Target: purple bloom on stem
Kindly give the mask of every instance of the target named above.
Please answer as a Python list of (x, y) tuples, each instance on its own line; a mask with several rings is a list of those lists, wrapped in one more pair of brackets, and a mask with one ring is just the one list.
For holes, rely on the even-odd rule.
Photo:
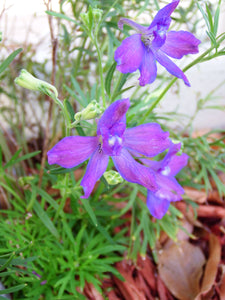
[(139, 163), (132, 157), (131, 153), (138, 153), (145, 156), (152, 157), (162, 152), (169, 147), (170, 141), (168, 137), (169, 133), (162, 131), (160, 125), (153, 123), (149, 123), (132, 128), (126, 129), (126, 113), (130, 105), (129, 99), (122, 99), (114, 102), (107, 108), (98, 122), (97, 127), (97, 136), (93, 137), (75, 136), (65, 137), (60, 141), (47, 153), (49, 164), (57, 164), (66, 168), (71, 168), (80, 164), (90, 158), (86, 172), (81, 182), (84, 192), (83, 198), (88, 198), (92, 191), (96, 182), (103, 174), (106, 170), (109, 158), (111, 156), (117, 170), (124, 179), (130, 182), (141, 184), (149, 190), (154, 192), (159, 188), (156, 179), (155, 172), (150, 168)]
[(188, 155), (184, 153), (179, 156), (175, 154), (180, 151), (181, 144), (175, 144), (171, 143), (169, 150), (163, 160), (159, 161), (151, 161), (147, 159), (141, 159), (141, 161), (147, 165), (156, 172), (156, 180), (159, 188), (156, 192), (148, 190), (147, 199), (147, 205), (150, 212), (156, 218), (160, 219), (164, 216), (168, 209), (171, 201), (177, 201), (181, 200), (181, 196), (184, 192), (183, 188), (179, 185), (174, 176), (187, 164), (188, 160)]
[(119, 28), (122, 29), (125, 23), (137, 31), (137, 33), (125, 39), (115, 52), (114, 58), (117, 63), (117, 69), (123, 73), (131, 73), (139, 69), (140, 73), (139, 81), (141, 86), (152, 83), (156, 79), (157, 71), (156, 61), (158, 61), (162, 66), (166, 68), (168, 72), (177, 77), (182, 79), (186, 85), (190, 86), (188, 79), (182, 71), (168, 56), (174, 58), (181, 59), (184, 55), (198, 53), (198, 46), (200, 42), (193, 34), (185, 31), (171, 31), (167, 32), (171, 22), (171, 18), (170, 16), (179, 3), (179, 0), (175, 0), (160, 10), (158, 12), (149, 27), (142, 26), (129, 19), (123, 18), (118, 23)]

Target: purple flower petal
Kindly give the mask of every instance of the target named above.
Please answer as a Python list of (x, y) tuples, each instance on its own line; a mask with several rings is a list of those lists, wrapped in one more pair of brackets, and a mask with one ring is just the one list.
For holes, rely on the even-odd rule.
[(86, 172), (80, 184), (83, 187), (84, 191), (84, 196), (81, 197), (84, 198), (88, 198), (90, 195), (94, 187), (96, 182), (103, 174), (106, 170), (108, 163), (108, 155), (105, 155), (102, 150), (101, 152), (98, 148), (93, 154), (88, 164)]
[[(168, 166), (172, 158), (176, 156), (177, 152), (179, 152), (181, 148), (181, 143), (176, 143), (176, 144), (171, 142), (170, 145), (169, 150), (165, 156), (161, 161), (158, 161), (158, 167), (157, 171), (158, 171), (162, 174), (166, 176), (170, 176), (172, 171), (169, 166)], [(147, 163), (151, 168), (152, 164), (153, 163)], [(156, 168), (156, 165), (155, 166)]]
[(153, 170), (166, 176), (175, 176), (181, 169), (187, 165), (188, 159), (188, 155), (184, 153), (180, 155), (176, 155), (177, 152), (180, 151), (181, 143), (175, 144), (174, 145), (171, 141), (171, 145), (168, 152), (165, 156), (161, 161), (155, 161), (144, 158), (140, 159), (143, 163), (153, 169)]
[(160, 29), (162, 30), (157, 30), (153, 32), (154, 34), (154, 38), (151, 45), (151, 48), (155, 50), (156, 51), (161, 48), (164, 44), (166, 40), (167, 31), (164, 29)]
[(121, 154), (118, 156), (113, 156), (112, 158), (114, 162), (115, 166), (117, 170), (124, 179), (130, 182), (135, 183), (142, 185), (148, 189), (152, 191), (156, 191), (158, 187), (156, 183), (155, 176), (155, 175), (151, 169), (142, 165), (134, 160), (134, 158), (130, 155), (128, 151), (124, 149), (122, 149)]
[(100, 135), (104, 129), (102, 128), (109, 129), (111, 134), (115, 134), (122, 135), (126, 127), (125, 121), (126, 123), (125, 115), (130, 105), (129, 99), (127, 97), (126, 99), (118, 100), (111, 104), (105, 111), (100, 119), (99, 118), (97, 129), (97, 134)]
[(156, 59), (162, 66), (166, 68), (168, 72), (177, 77), (183, 79), (184, 83), (188, 86), (190, 86), (190, 84), (187, 78), (181, 69), (171, 60), (160, 50), (156, 52), (154, 52)]
[(137, 23), (129, 19), (123, 18), (121, 18), (118, 23), (118, 25), (119, 29), (123, 30), (123, 25), (125, 24), (133, 28), (136, 32), (141, 33), (145, 33), (147, 30), (148, 29), (144, 26), (140, 25)]
[(148, 190), (146, 203), (151, 215), (158, 219), (160, 219), (164, 216), (167, 211), (169, 207), (170, 203), (169, 201), (163, 198), (158, 197), (152, 192)]
[(167, 176), (174, 176), (184, 167), (185, 167), (188, 161), (188, 155), (184, 153), (180, 155), (175, 155), (180, 151), (181, 145), (181, 143), (176, 143), (178, 144), (171, 143), (171, 145), (168, 152), (162, 161), (158, 162), (160, 163), (159, 168), (160, 173)]
[(78, 165), (88, 159), (98, 146), (99, 142), (97, 137), (69, 136), (71, 137), (66, 137), (64, 138), (55, 145), (51, 150), (47, 152), (48, 160), (49, 165), (53, 164), (57, 164), (65, 168), (71, 168)]
[(168, 137), (169, 133), (162, 130), (159, 124), (155, 123), (148, 123), (136, 127), (127, 129), (124, 134), (124, 147), (128, 148), (128, 149), (136, 151), (139, 153), (143, 154), (143, 155), (152, 157), (162, 152), (169, 147), (170, 143), (170, 141)]
[(141, 40), (141, 34), (135, 34), (131, 36), (122, 41), (122, 43), (116, 50), (114, 56), (114, 58), (117, 63), (117, 70), (121, 72), (122, 73), (131, 73), (135, 71), (140, 67), (144, 53), (144, 47), (145, 47), (142, 41)]
[(161, 167), (162, 163), (162, 161), (157, 161), (146, 158), (140, 158), (139, 160), (144, 164), (147, 166), (148, 166), (155, 171), (158, 172), (158, 171)]
[(179, 156), (173, 156), (168, 164), (168, 168), (170, 169), (170, 176), (175, 176), (181, 169), (187, 165), (188, 159), (189, 158), (187, 154), (184, 153)]
[(142, 62), (139, 68), (141, 76), (139, 78), (140, 86), (144, 86), (144, 85), (152, 83), (156, 78), (157, 74), (157, 70), (156, 61), (155, 57), (153, 53), (150, 49), (145, 49), (144, 54), (143, 52)]
[(193, 34), (186, 31), (171, 31), (167, 33), (167, 35), (166, 40), (164, 44), (161, 48), (161, 50), (169, 56), (173, 58), (181, 59), (184, 55), (190, 54), (194, 54), (199, 52), (198, 47), (198, 45), (202, 42), (196, 38)]
[(151, 29), (156, 26), (159, 28), (160, 27), (164, 27), (166, 31), (169, 27), (171, 20), (170, 16), (172, 13), (176, 8), (179, 3), (179, 0), (172, 2), (161, 9), (160, 9), (154, 18), (148, 29), (148, 30)]
[(162, 198), (163, 198), (169, 201), (178, 201), (182, 199), (181, 195), (185, 193), (184, 192), (183, 188), (182, 188), (174, 177), (166, 176), (163, 175), (159, 173), (156, 173), (156, 178), (159, 188), (156, 192), (156, 196)]
[(36, 272), (34, 271), (32, 271), (32, 274), (36, 275), (38, 278), (41, 278), (42, 276)]

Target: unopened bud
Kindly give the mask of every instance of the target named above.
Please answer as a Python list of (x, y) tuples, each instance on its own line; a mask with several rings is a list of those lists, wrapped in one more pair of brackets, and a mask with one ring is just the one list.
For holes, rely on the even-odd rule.
[(100, 21), (102, 17), (103, 11), (104, 10), (98, 9), (93, 9), (92, 11), (95, 24), (98, 24)]
[(98, 104), (96, 100), (94, 100), (90, 102), (87, 107), (80, 112), (76, 113), (74, 117), (74, 119), (78, 122), (82, 120), (89, 120), (99, 116), (99, 115), (103, 113), (104, 109)]
[(88, 13), (80, 13), (80, 16), (82, 21), (86, 27), (90, 30), (91, 29), (90, 26), (89, 17)]
[(111, 170), (110, 171), (106, 171), (103, 175), (108, 184), (113, 185), (119, 184), (119, 183), (123, 182), (123, 179), (118, 172)]
[(94, 32), (101, 19), (103, 11), (100, 9), (92, 8), (90, 5), (89, 8), (88, 12), (80, 14), (81, 19), (85, 26), (88, 30), (90, 33), (94, 28)]
[(22, 69), (20, 75), (14, 80), (16, 84), (17, 84), (20, 86), (30, 90), (39, 91), (49, 96), (53, 93), (54, 93), (57, 98), (58, 96), (58, 92), (56, 88), (52, 85), (44, 81), (40, 80), (36, 78), (27, 71), (24, 69)]
[(34, 179), (34, 176), (27, 176), (23, 177), (19, 177), (18, 182), (21, 187), (24, 187), (31, 184)]

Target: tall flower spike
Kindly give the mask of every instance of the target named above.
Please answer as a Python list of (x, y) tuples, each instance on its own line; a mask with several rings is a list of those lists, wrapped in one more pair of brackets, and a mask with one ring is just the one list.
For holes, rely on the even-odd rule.
[(117, 170), (125, 180), (142, 185), (151, 191), (155, 191), (159, 188), (156, 182), (155, 172), (150, 168), (139, 163), (132, 157), (131, 153), (136, 153), (152, 157), (162, 152), (170, 146), (169, 132), (164, 132), (158, 124), (150, 123), (142, 125), (132, 128), (126, 129), (126, 120), (125, 116), (130, 104), (129, 99), (122, 99), (114, 102), (107, 108), (98, 122), (97, 131), (97, 136), (92, 137), (76, 136), (65, 137), (60, 141), (47, 153), (49, 164), (57, 164), (66, 168), (71, 168), (80, 164), (90, 157), (86, 172), (81, 182), (84, 192), (83, 198), (87, 198), (91, 193), (97, 180), (101, 177), (106, 170), (109, 158), (111, 156)]
[(193, 34), (186, 31), (171, 31), (167, 32), (171, 22), (171, 15), (179, 3), (179, 0), (175, 0), (160, 10), (158, 12), (149, 27), (142, 26), (129, 19), (123, 18), (118, 23), (119, 28), (122, 29), (124, 24), (126, 24), (133, 28), (137, 33), (125, 39), (115, 52), (114, 58), (117, 63), (117, 69), (122, 73), (131, 73), (139, 69), (140, 73), (139, 82), (141, 86), (152, 83), (156, 78), (157, 74), (157, 68), (156, 61), (166, 68), (168, 72), (177, 77), (182, 79), (187, 86), (190, 86), (188, 79), (182, 71), (169, 57), (180, 59), (185, 55), (198, 53), (198, 46), (200, 42)]

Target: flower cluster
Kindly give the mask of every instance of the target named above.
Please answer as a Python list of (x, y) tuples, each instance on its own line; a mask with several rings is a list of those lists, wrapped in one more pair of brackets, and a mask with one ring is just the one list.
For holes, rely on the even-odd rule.
[[(47, 153), (49, 164), (57, 164), (66, 168), (71, 168), (80, 164), (90, 157), (86, 172), (81, 182), (84, 192), (83, 198), (88, 198), (92, 191), (97, 180), (103, 175), (107, 168), (109, 157), (111, 157), (117, 170), (124, 179), (130, 182), (139, 184), (147, 188), (148, 192), (148, 206), (151, 213), (154, 217), (161, 218), (165, 214), (169, 206), (170, 201), (180, 200), (183, 190), (173, 176), (187, 163), (187, 156), (185, 155), (174, 157), (180, 146), (174, 145), (169, 138), (169, 133), (162, 130), (159, 124), (153, 123), (149, 123), (126, 129), (126, 113), (130, 105), (129, 98), (116, 101), (109, 106), (98, 121), (97, 128), (97, 135), (93, 137), (81, 136), (73, 136), (65, 137), (60, 141)], [(141, 157), (153, 157), (169, 148), (169, 150), (163, 161), (159, 162), (149, 160), (142, 158), (143, 163), (138, 162), (133, 156), (134, 155)]]
[(152, 83), (156, 79), (157, 71), (156, 61), (158, 61), (168, 72), (177, 77), (182, 79), (186, 85), (190, 86), (188, 79), (182, 71), (168, 56), (172, 58), (181, 59), (184, 55), (198, 53), (198, 46), (200, 42), (194, 35), (186, 31), (171, 31), (167, 32), (171, 22), (171, 15), (179, 3), (179, 0), (176, 0), (167, 5), (158, 12), (149, 27), (142, 26), (129, 19), (123, 18), (119, 21), (119, 28), (122, 29), (125, 23), (137, 31), (137, 33), (125, 39), (115, 52), (114, 57), (117, 63), (117, 69), (123, 73), (131, 73), (139, 69), (140, 73), (139, 81), (141, 86)]
[[(153, 123), (143, 124), (133, 128), (126, 128), (126, 113), (130, 105), (129, 99), (122, 99), (116, 101), (109, 106), (97, 122), (96, 136), (71, 136), (63, 138), (47, 153), (49, 164), (57, 164), (66, 168), (75, 167), (89, 159), (86, 172), (81, 182), (84, 192), (83, 198), (88, 198), (93, 190), (96, 182), (103, 174), (110, 185), (121, 182), (122, 178), (129, 182), (140, 184), (147, 189), (147, 207), (153, 216), (160, 219), (165, 215), (171, 202), (180, 200), (184, 191), (175, 178), (176, 174), (187, 164), (188, 157), (185, 153), (178, 155), (181, 144), (174, 144), (169, 137), (169, 133), (162, 130), (159, 124)], [(128, 19), (123, 18), (118, 22), (121, 30), (126, 23), (138, 32), (125, 39), (115, 52), (115, 58), (118, 70), (123, 73), (130, 73), (139, 69), (140, 73), (139, 81), (141, 86), (151, 83), (156, 79), (157, 73), (156, 61), (166, 68), (169, 73), (183, 80), (186, 85), (191, 86), (183, 71), (168, 57), (180, 59), (185, 55), (197, 53), (200, 41), (191, 33), (184, 31), (168, 31), (171, 21), (171, 15), (180, 1), (174, 0), (158, 12), (149, 27), (142, 26)], [(76, 113), (74, 125), (81, 120), (92, 119), (103, 112), (95, 101), (80, 113)], [(110, 156), (118, 173), (107, 168)], [(152, 158), (167, 150), (162, 161), (157, 161)]]

